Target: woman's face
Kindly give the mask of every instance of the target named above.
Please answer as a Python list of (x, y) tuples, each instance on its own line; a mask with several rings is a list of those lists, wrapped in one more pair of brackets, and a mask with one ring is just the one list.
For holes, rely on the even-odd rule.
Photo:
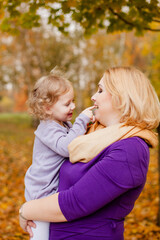
[(113, 108), (112, 103), (112, 97), (110, 93), (106, 90), (104, 83), (103, 78), (102, 78), (99, 83), (98, 86), (98, 91), (93, 95), (91, 99), (94, 103), (95, 108), (95, 112), (94, 110), (96, 120), (98, 121), (105, 126), (107, 126), (115, 124), (119, 122), (118, 111)]

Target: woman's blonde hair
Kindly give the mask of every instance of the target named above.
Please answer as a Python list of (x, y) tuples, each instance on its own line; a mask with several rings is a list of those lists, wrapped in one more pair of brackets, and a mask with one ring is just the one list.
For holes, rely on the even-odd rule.
[(46, 112), (46, 108), (50, 107), (55, 103), (56, 103), (59, 97), (64, 94), (68, 92), (72, 87), (71, 83), (70, 82), (65, 76), (58, 68), (54, 68), (50, 73), (48, 76), (41, 77), (35, 84), (35, 85), (29, 96), (28, 101), (27, 101), (29, 113), (35, 117), (41, 120), (45, 120), (53, 118), (53, 117)]
[(154, 89), (149, 80), (140, 70), (130, 67), (114, 67), (106, 70), (103, 77), (104, 83), (107, 91), (109, 91), (112, 96), (112, 103), (114, 108), (120, 111), (120, 122), (122, 122), (126, 125), (132, 125), (137, 126), (141, 128), (153, 129), (159, 126), (160, 120), (160, 103), (157, 95)]

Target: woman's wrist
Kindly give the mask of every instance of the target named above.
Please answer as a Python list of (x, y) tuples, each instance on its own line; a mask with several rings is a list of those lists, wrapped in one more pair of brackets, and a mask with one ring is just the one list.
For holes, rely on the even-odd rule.
[(23, 204), (22, 204), (21, 208), (19, 210), (19, 214), (22, 219), (27, 220), (28, 220), (24, 215), (23, 211), (23, 207), (25, 203)]

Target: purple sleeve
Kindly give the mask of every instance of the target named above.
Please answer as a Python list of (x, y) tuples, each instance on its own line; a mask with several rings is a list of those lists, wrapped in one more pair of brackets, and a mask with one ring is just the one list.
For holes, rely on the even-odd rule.
[(104, 154), (102, 159), (95, 164), (76, 184), (69, 189), (59, 193), (59, 204), (62, 212), (68, 221), (71, 221), (88, 215), (96, 211), (112, 201), (113, 200), (130, 189), (140, 185), (145, 181), (148, 166), (146, 163), (149, 157), (148, 152), (145, 148), (141, 146), (142, 144), (136, 146), (136, 151), (134, 148), (134, 142), (127, 139), (125, 145), (123, 140), (113, 144), (114, 148), (108, 154)]
[(46, 127), (42, 126), (41, 129), (35, 133), (40, 140), (47, 146), (55, 152), (60, 155), (64, 157), (69, 157), (68, 146), (69, 143), (76, 137), (85, 133), (87, 128), (87, 124), (90, 120), (91, 119), (87, 116), (81, 113), (76, 119), (72, 127), (67, 131), (65, 127), (60, 127), (62, 126), (57, 127), (58, 123), (56, 126), (51, 124), (47, 125)]

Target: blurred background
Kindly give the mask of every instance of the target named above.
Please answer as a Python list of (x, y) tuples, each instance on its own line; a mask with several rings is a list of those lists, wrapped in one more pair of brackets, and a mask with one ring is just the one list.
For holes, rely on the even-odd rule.
[[(47, 74), (56, 66), (60, 67), (67, 75), (69, 79), (73, 84), (75, 92), (75, 99), (76, 103), (75, 116), (85, 108), (91, 105), (91, 96), (95, 93), (98, 83), (106, 68), (119, 65), (128, 66), (135, 66), (144, 72), (150, 79), (160, 99), (160, 30), (154, 31), (150, 29), (158, 29), (157, 24), (160, 24), (160, 19), (156, 16), (160, 16), (159, 1), (133, 1), (130, 3), (127, 1), (107, 1), (112, 6), (106, 6), (112, 14), (108, 15), (107, 24), (96, 25), (95, 19), (102, 19), (104, 12), (100, 5), (106, 4), (104, 0), (94, 3), (94, 1), (58, 1), (13, 1), (0, 1), (0, 93), (0, 154), (1, 158), (0, 177), (0, 239), (28, 239), (28, 235), (21, 230), (18, 221), (18, 210), (20, 206), (24, 201), (24, 185), (23, 181), (25, 173), (32, 160), (32, 150), (34, 137), (35, 121), (28, 115), (27, 110), (26, 101), (29, 93), (36, 80), (42, 76)], [(158, 158), (158, 148), (151, 151), (151, 159), (147, 181), (145, 188), (133, 211), (126, 219), (125, 240), (135, 240), (140, 239), (149, 240), (160, 239), (160, 224), (157, 220), (159, 209), (159, 181)], [(137, 21), (135, 25), (131, 26), (127, 29), (125, 21), (122, 23), (120, 19), (128, 15), (127, 20)], [(144, 3), (147, 10), (144, 15), (143, 8)], [(64, 21), (66, 14), (68, 19), (69, 24)], [(72, 18), (73, 13), (74, 20), (78, 19), (76, 24)], [(83, 17), (89, 21), (87, 25)], [(52, 2), (57, 3), (61, 5), (53, 5)], [(134, 19), (136, 13), (140, 15)], [(37, 11), (40, 17), (36, 18)], [(66, 11), (64, 4), (68, 7)], [(65, 25), (66, 23), (67, 31), (65, 31)], [(77, 18), (76, 12), (80, 15)], [(117, 17), (116, 22), (113, 16)], [(82, 5), (77, 7), (78, 3)], [(146, 15), (148, 12), (151, 16)], [(132, 9), (136, 9), (135, 13)], [(112, 26), (108, 24), (112, 22)], [(119, 19), (118, 14), (121, 14)]]
[(90, 38), (85, 38), (80, 30), (73, 30), (68, 37), (54, 29), (48, 29), (44, 26), (36, 30), (21, 30), (19, 36), (11, 36), (0, 32), (0, 112), (17, 113), (22, 113), (26, 112), (26, 101), (29, 92), (36, 80), (42, 76), (48, 73), (57, 65), (67, 73), (69, 79), (73, 84), (76, 96), (76, 114), (91, 104), (90, 96), (96, 91), (96, 86), (106, 68), (119, 65), (131, 65), (137, 67), (144, 72), (149, 77), (160, 97), (160, 33), (146, 33), (142, 36), (136, 37), (133, 32), (125, 33), (126, 32), (109, 34), (102, 30), (95, 34)]

